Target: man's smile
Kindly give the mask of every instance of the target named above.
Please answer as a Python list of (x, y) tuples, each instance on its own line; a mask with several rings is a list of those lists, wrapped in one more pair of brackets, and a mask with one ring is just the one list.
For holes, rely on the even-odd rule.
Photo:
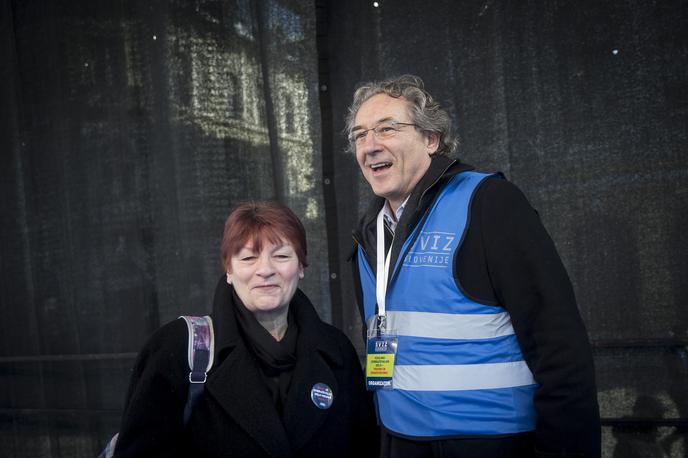
[(377, 171), (383, 169), (388, 168), (392, 166), (392, 162), (376, 162), (378, 163), (370, 164), (369, 166), (373, 171)]

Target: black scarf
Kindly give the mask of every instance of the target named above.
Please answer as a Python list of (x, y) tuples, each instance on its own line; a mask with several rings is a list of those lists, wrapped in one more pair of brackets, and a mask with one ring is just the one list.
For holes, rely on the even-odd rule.
[(292, 374), (296, 361), (296, 346), (298, 335), (298, 327), (290, 303), (287, 320), (287, 331), (279, 342), (260, 324), (251, 311), (248, 310), (232, 288), (235, 315), (244, 341), (258, 363), (262, 374), (280, 416), (282, 416), (283, 407), (288, 393)]

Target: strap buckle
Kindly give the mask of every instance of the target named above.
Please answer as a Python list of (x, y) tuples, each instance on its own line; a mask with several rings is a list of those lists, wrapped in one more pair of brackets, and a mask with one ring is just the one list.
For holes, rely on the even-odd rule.
[(190, 371), (189, 376), (189, 381), (190, 383), (203, 384), (206, 382), (207, 378), (207, 373), (203, 372), (203, 376), (202, 380), (194, 376), (196, 376), (200, 374), (200, 372), (195, 373)]

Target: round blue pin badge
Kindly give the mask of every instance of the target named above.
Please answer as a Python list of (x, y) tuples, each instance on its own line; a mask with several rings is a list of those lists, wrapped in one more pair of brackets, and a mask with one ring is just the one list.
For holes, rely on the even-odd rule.
[(316, 383), (311, 390), (311, 399), (316, 406), (321, 409), (326, 409), (330, 408), (333, 402), (333, 393), (330, 387), (323, 383)]

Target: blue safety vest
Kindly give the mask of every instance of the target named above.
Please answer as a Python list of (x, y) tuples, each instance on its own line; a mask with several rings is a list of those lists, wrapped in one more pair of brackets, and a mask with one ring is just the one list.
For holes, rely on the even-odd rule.
[[(466, 297), (458, 287), (453, 276), (454, 259), (466, 232), (471, 199), (478, 185), (490, 175), (474, 172), (463, 172), (454, 177), (440, 193), (426, 219), (419, 224), (404, 244), (390, 279), (386, 296), (387, 329), (398, 334), (398, 347), (393, 379), (394, 390), (376, 390), (376, 399), (381, 423), (392, 432), (414, 437), (441, 437), (510, 434), (534, 430), (536, 418), (533, 401), (536, 383), (524, 359), (513, 330), (509, 314), (502, 307), (480, 304)], [(376, 313), (375, 277), (359, 246), (358, 259), (366, 322), (371, 327)]]

